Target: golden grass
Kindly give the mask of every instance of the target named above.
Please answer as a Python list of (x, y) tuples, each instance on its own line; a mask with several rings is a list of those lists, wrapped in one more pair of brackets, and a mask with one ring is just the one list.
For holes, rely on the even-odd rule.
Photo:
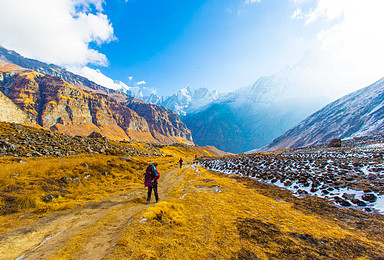
[[(0, 233), (10, 230), (22, 222), (17, 222), (9, 227), (10, 219), (28, 213), (40, 213), (51, 212), (74, 208), (83, 205), (88, 202), (96, 200), (142, 187), (143, 179), (143, 175), (148, 161), (154, 161), (150, 158), (132, 158), (131, 161), (125, 161), (116, 156), (96, 155), (81, 155), (64, 158), (45, 158), (23, 159), (23, 163), (16, 162), (5, 159), (0, 160), (0, 207), (2, 215), (0, 217)], [(78, 178), (81, 183), (70, 181), (66, 182), (61, 179), (65, 176), (72, 179)], [(46, 196), (50, 194), (57, 196), (50, 201), (45, 201)]]
[[(21, 163), (12, 157), (4, 157), (0, 159), (0, 234), (27, 224), (35, 218), (42, 215), (83, 206), (87, 203), (119, 194), (142, 188), (144, 180), (144, 173), (148, 163), (158, 163), (158, 169), (161, 173), (177, 166), (177, 158), (171, 157), (132, 157), (125, 159), (118, 156), (104, 155), (78, 155), (62, 158), (23, 158)], [(144, 145), (136, 142), (135, 146), (144, 149)], [(52, 200), (47, 201), (47, 195), (55, 196)], [(81, 183), (76, 182), (76, 177)], [(12, 221), (16, 217), (18, 221)]]
[[(368, 254), (376, 256), (383, 256), (383, 242), (373, 241), (362, 234), (341, 228), (336, 222), (325, 218), (296, 209), (293, 204), (262, 195), (255, 190), (234, 179), (217, 175), (203, 169), (198, 172), (191, 170), (187, 172), (184, 180), (170, 192), (170, 199), (150, 208), (140, 216), (128, 227), (118, 241), (113, 254), (107, 259), (264, 259), (343, 259), (347, 257), (354, 259), (363, 259)], [(147, 222), (138, 222), (145, 218)]]
[(174, 146), (170, 145), (172, 146), (166, 146), (160, 149), (162, 153), (166, 154), (185, 159), (190, 160), (194, 159), (196, 154), (198, 157), (205, 156), (216, 156), (208, 150), (203, 148), (204, 147), (192, 146), (188, 148), (187, 148), (180, 146)]

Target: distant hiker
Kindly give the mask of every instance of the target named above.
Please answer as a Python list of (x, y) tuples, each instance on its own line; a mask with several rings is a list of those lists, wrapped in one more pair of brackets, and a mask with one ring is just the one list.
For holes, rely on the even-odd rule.
[(197, 155), (195, 155), (195, 159), (197, 159)]
[(183, 159), (181, 157), (179, 161), (180, 167), (181, 169), (182, 167)]
[(158, 192), (157, 188), (158, 184), (158, 179), (160, 178), (160, 174), (159, 173), (156, 169), (155, 164), (150, 164), (147, 168), (145, 174), (145, 186), (148, 187), (147, 202), (148, 203), (150, 202), (151, 198), (152, 188), (154, 191), (154, 195), (157, 203), (159, 200)]

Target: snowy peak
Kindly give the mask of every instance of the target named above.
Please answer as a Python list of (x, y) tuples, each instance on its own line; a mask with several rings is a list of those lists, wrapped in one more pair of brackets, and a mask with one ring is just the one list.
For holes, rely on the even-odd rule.
[(214, 102), (220, 98), (220, 94), (217, 90), (210, 91), (206, 88), (193, 89), (188, 86), (180, 90), (170, 96), (160, 97), (154, 93), (143, 98), (146, 102), (150, 103), (164, 106), (172, 110), (178, 114), (184, 116), (188, 114), (188, 113), (192, 113), (197, 111)]

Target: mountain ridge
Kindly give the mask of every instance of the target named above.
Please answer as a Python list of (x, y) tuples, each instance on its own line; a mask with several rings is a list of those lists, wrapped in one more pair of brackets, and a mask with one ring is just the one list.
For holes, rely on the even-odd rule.
[[(1, 91), (40, 126), (56, 131), (72, 135), (80, 135), (85, 136), (95, 131), (113, 139), (122, 139), (166, 143), (181, 142), (192, 143), (192, 138), (190, 132), (186, 127), (178, 129), (173, 125), (184, 125), (173, 111), (153, 105), (147, 104), (143, 102), (142, 106), (147, 106), (158, 113), (139, 116), (135, 111), (128, 107), (126, 103), (133, 104), (140, 101), (128, 96), (124, 103), (106, 94), (76, 87), (66, 82), (62, 78), (44, 74), (12, 64), (3, 60), (0, 64), (0, 72), (1, 76), (0, 87)], [(165, 118), (159, 122), (159, 113)], [(161, 123), (161, 127), (155, 127)], [(147, 121), (151, 121), (150, 126)], [(168, 121), (173, 119), (175, 122)]]
[(364, 88), (349, 94), (327, 105), (305, 119), (296, 126), (292, 128), (263, 148), (259, 151), (276, 150), (286, 148), (292, 148), (317, 144), (327, 142), (334, 138), (350, 138), (379, 133), (384, 125), (384, 77), (376, 82)]
[[(261, 77), (253, 84), (223, 95), (219, 99), (200, 110), (198, 113), (191, 113), (182, 118), (192, 132), (195, 143), (199, 145), (204, 145), (211, 144), (222, 150), (234, 153), (240, 153), (255, 149), (266, 145), (289, 129), (293, 127), (303, 119), (329, 102), (329, 98), (313, 94), (309, 95), (307, 87), (307, 77), (301, 76), (301, 70), (296, 67), (288, 68), (270, 76)], [(227, 129), (221, 129), (221, 126), (231, 126), (232, 132)], [(227, 116), (220, 115), (220, 111), (227, 111)], [(201, 133), (209, 133), (210, 139)], [(209, 122), (214, 122), (217, 127), (213, 127)], [(211, 118), (208, 122), (205, 118)], [(237, 147), (231, 145), (237, 143)]]

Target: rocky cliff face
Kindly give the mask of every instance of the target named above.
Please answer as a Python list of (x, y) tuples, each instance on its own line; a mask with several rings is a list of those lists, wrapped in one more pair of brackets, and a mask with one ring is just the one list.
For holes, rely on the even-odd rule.
[(148, 123), (152, 136), (164, 143), (170, 143), (179, 142), (182, 140), (187, 140), (188, 143), (192, 144), (192, 136), (191, 132), (183, 122), (179, 118), (177, 114), (164, 107), (148, 104), (140, 100), (136, 99), (132, 99), (125, 104), (133, 110), (137, 112), (139, 116), (143, 117)]
[[(86, 136), (95, 130), (103, 135), (113, 139), (133, 139), (143, 141), (167, 143), (171, 142), (191, 142), (190, 132), (173, 113), (163, 108), (143, 103), (140, 111), (145, 111), (147, 105), (153, 113), (147, 113), (145, 117), (140, 115), (126, 105), (107, 95), (75, 87), (60, 78), (35, 72), (4, 61), (0, 65), (0, 90), (29, 117), (43, 127), (71, 135), (79, 135)], [(168, 120), (173, 120), (174, 124)]]
[(0, 121), (9, 122), (28, 124), (31, 124), (35, 121), (26, 114), (18, 107), (7, 97), (2, 93), (0, 91)]
[(334, 138), (346, 138), (357, 137), (381, 133), (384, 126), (384, 78), (367, 87), (345, 96), (329, 104), (322, 109), (308, 117), (295, 127), (291, 129), (276, 139), (270, 144), (261, 150), (277, 150), (285, 148), (292, 148), (328, 142)]

